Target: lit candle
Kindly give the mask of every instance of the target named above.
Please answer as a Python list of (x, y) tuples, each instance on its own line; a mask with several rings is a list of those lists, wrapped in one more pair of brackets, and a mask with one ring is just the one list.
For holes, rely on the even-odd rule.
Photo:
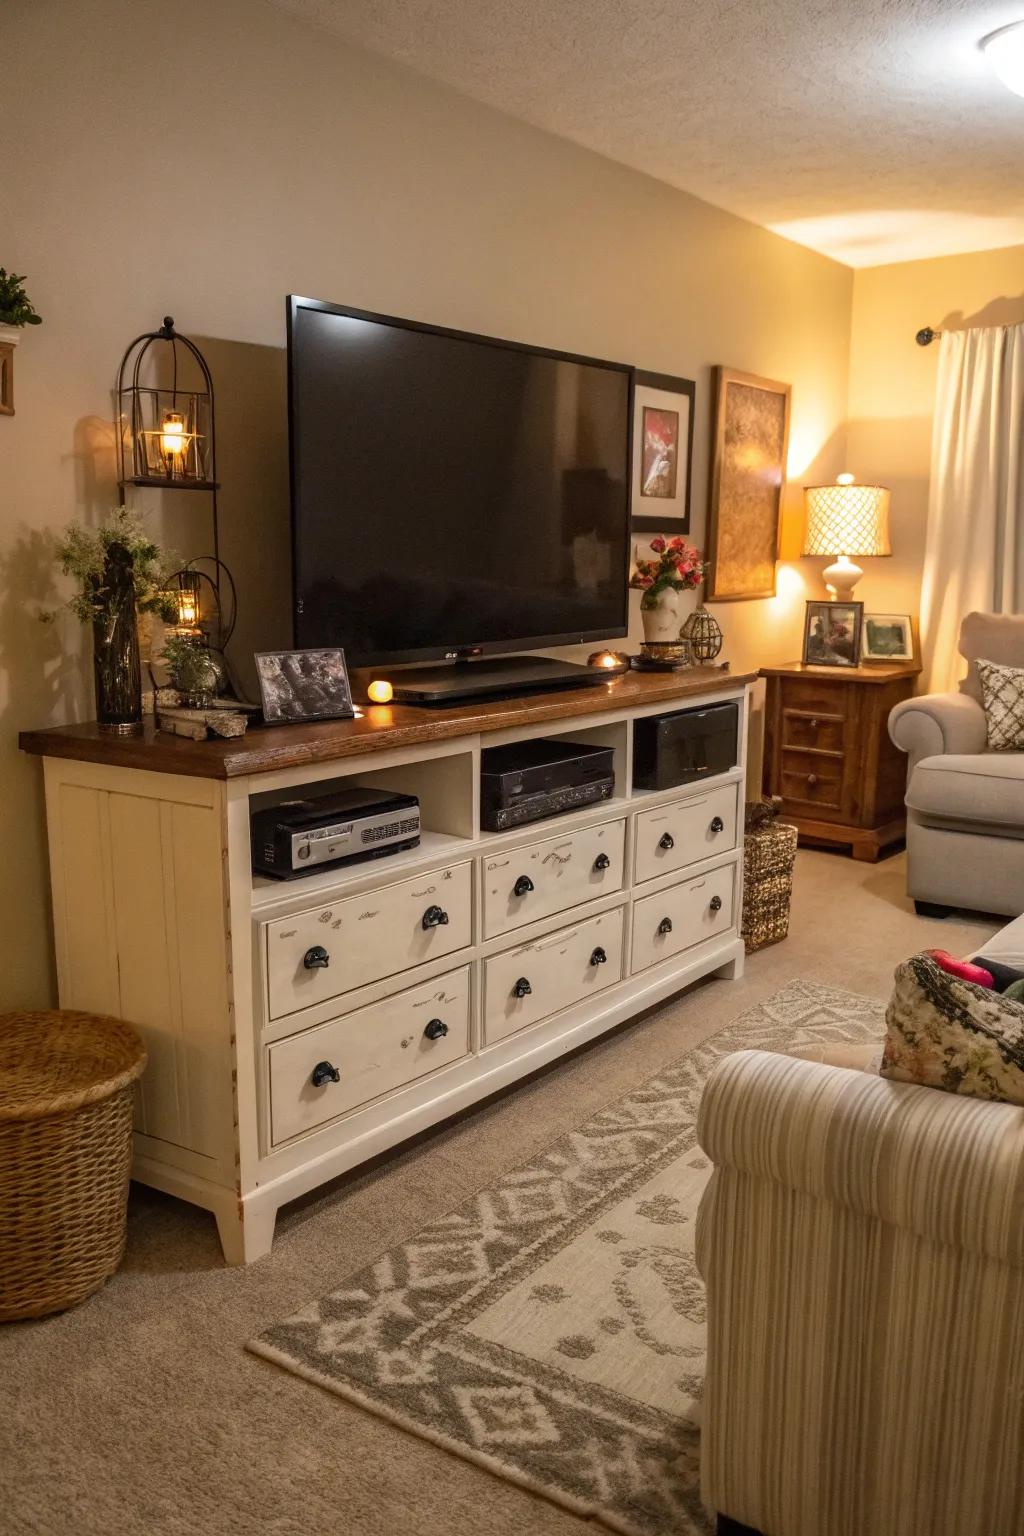
[(608, 671), (623, 671), (628, 665), (628, 657), (622, 654), (607, 649), (593, 654), (588, 658), (588, 665)]
[(367, 694), (369, 701), (376, 704), (386, 704), (391, 702), (393, 698), (393, 688), (390, 682), (383, 680), (374, 680), (368, 685)]
[(184, 421), (179, 412), (168, 411), (162, 420), (160, 435), (160, 445), (162, 453), (170, 457), (180, 456), (184, 452), (186, 434)]

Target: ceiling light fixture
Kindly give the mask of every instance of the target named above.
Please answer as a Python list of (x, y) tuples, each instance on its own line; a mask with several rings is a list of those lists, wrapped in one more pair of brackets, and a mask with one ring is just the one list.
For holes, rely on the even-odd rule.
[(987, 60), (999, 80), (1012, 92), (1024, 97), (1024, 21), (1018, 21), (997, 30), (981, 40), (980, 46), (985, 54)]

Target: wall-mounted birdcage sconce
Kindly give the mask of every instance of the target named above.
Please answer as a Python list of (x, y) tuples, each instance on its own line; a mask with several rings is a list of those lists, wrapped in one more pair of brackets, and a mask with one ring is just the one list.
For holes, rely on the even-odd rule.
[[(217, 491), (214, 425), (214, 394), (211, 374), (201, 351), (191, 340), (175, 331), (173, 319), (167, 315), (158, 331), (138, 336), (127, 348), (119, 368), (116, 387), (118, 475), (120, 485)], [(160, 346), (170, 347), (169, 356), (149, 355)]]

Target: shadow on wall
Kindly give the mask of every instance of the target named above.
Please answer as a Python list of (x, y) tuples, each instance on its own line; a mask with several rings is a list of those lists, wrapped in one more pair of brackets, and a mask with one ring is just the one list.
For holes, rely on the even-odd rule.
[(936, 328), (944, 331), (986, 327), (1015, 325), (1024, 323), (1024, 293), (1015, 297), (1003, 296), (990, 300), (981, 309), (970, 315), (966, 315), (961, 311), (952, 311), (943, 318)]
[(0, 719), (0, 737), (6, 750), (17, 751), (17, 732), (30, 724), (40, 724), (69, 718), (68, 701), (77, 697), (81, 686), (81, 660), (72, 641), (79, 622), (55, 613), (62, 601), (56, 560), (57, 532), (23, 528), (0, 555), (0, 670), (5, 686), (5, 703)]

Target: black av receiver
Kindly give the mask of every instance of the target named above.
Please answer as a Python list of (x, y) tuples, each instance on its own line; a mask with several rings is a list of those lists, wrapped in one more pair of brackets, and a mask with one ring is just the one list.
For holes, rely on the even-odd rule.
[(251, 814), (251, 847), (253, 872), (289, 880), (329, 867), (390, 854), (419, 845), (421, 825), (419, 803), (415, 796), (355, 786), (285, 802)]

